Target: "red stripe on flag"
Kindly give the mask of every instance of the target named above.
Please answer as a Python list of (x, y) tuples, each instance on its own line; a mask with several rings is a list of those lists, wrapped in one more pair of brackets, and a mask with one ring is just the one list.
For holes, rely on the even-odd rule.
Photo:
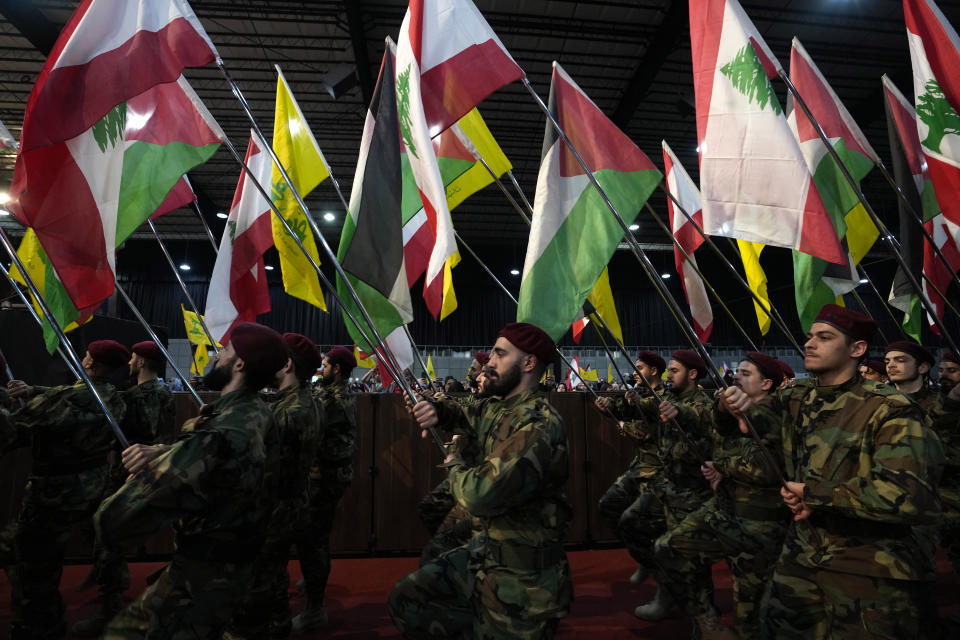
[[(269, 312), (271, 308), (266, 273), (264, 269), (263, 254), (272, 244), (272, 229), (269, 215), (260, 215), (246, 231), (236, 237), (234, 242), (230, 276), (230, 297), (238, 314), (231, 327), (240, 322), (254, 322), (257, 315)], [(254, 276), (253, 269), (255, 269), (257, 277)]]
[(947, 99), (956, 111), (960, 112), (960, 79), (955, 71), (960, 67), (960, 54), (954, 46), (945, 26), (929, 5), (928, 0), (904, 0), (904, 12), (907, 29), (921, 38), (927, 60), (936, 80), (940, 85)]
[(761, 45), (756, 40), (752, 35), (749, 40), (769, 80), (778, 77), (777, 68), (773, 61), (769, 58)]
[[(118, 48), (96, 57), (86, 64), (52, 69), (57, 57), (51, 54), (39, 79), (27, 107), (21, 144), (24, 151), (70, 139), (88, 129), (116, 105), (142, 93), (152, 86), (177, 80), (184, 67), (203, 66), (214, 60), (214, 53), (186, 19), (178, 18), (156, 32), (140, 31)], [(58, 45), (61, 51), (66, 41), (62, 35)]]
[(903, 149), (911, 171), (913, 175), (922, 175), (922, 167), (923, 161), (921, 144), (916, 122), (914, 115), (905, 108), (898, 98), (885, 88), (885, 93)]
[(837, 237), (837, 233), (827, 212), (811, 176), (804, 212), (801, 233), (801, 241), (798, 250), (830, 262), (838, 264), (847, 264), (847, 255)]
[(705, 327), (700, 326), (696, 319), (692, 317), (692, 320), (695, 332), (698, 338), (702, 344), (707, 344), (710, 335), (712, 331), (713, 322), (710, 323)]
[(412, 287), (419, 278), (427, 269), (430, 255), (434, 242), (432, 231), (426, 225), (422, 225), (404, 246), (404, 256), (408, 287)]
[(444, 269), (441, 269), (435, 278), (431, 281), (425, 281), (423, 292), (423, 296), (429, 311), (436, 318), (438, 318), (442, 308), (444, 281)]
[[(960, 193), (960, 168), (925, 154), (929, 176), (935, 186), (937, 194), (955, 194)], [(953, 223), (960, 225), (960, 198), (949, 196), (937, 198), (944, 216)]]
[(410, 14), (409, 31), (408, 35), (412, 52), (414, 56), (418, 67), (422, 68), (422, 47), (423, 25), (423, 0), (410, 0), (408, 8)]
[[(140, 141), (158, 145), (165, 145), (175, 142), (184, 142), (193, 146), (202, 146), (221, 142), (217, 135), (209, 126), (197, 108), (189, 98), (179, 83), (173, 82), (154, 86), (127, 102), (127, 128), (125, 132), (125, 141)], [(131, 124), (135, 125), (141, 122), (146, 126), (132, 129)]]
[(726, 0), (689, 0), (691, 44), (694, 78), (698, 145), (705, 139), (716, 66), (717, 66)]

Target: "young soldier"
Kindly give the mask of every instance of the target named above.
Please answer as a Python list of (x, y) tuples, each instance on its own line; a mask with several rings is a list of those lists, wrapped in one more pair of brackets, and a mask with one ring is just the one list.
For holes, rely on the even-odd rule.
[[(920, 408), (891, 386), (862, 379), (857, 370), (877, 323), (864, 315), (829, 303), (821, 310), (810, 329), (805, 347), (805, 368), (817, 377), (797, 381), (771, 397), (768, 413), (781, 425), (788, 488), (780, 492), (794, 516), (773, 576), (766, 618), (770, 638), (920, 638), (919, 598), (924, 582), (935, 578), (931, 544), (920, 540), (921, 525), (937, 524), (940, 513), (935, 484), (943, 461), (939, 443), (926, 426)], [(746, 412), (755, 425), (764, 416), (742, 389), (729, 388), (721, 396), (732, 413)]]
[(934, 429), (937, 433), (943, 445), (946, 458), (946, 463), (939, 487), (944, 514), (940, 530), (940, 542), (952, 563), (955, 572), (960, 573), (960, 358), (949, 349), (942, 354), (939, 366), (940, 386), (939, 402), (942, 413), (932, 417)]
[(861, 364), (859, 368), (859, 372), (865, 379), (880, 382), (887, 382), (886, 368), (883, 361), (878, 359), (868, 359)]
[(276, 373), (287, 361), (287, 348), (278, 332), (254, 323), (239, 323), (232, 328), (229, 339), (204, 379), (208, 388), (222, 391), (218, 401), (202, 406), (199, 416), (186, 422), (172, 445), (133, 445), (122, 453), (123, 464), (133, 476), (100, 506), (94, 519), (99, 541), (109, 550), (120, 551), (144, 540), (161, 527), (174, 521), (176, 534), (174, 555), (157, 579), (136, 600), (108, 623), (103, 637), (109, 640), (152, 638), (220, 638), (249, 585), (254, 561), (263, 543), (269, 512), (263, 489), (265, 458), (263, 435), (272, 428), (273, 416), (268, 406), (258, 397), (258, 391), (273, 380)]
[[(387, 604), (398, 629), (408, 637), (551, 638), (560, 618), (568, 613), (572, 597), (572, 584), (562, 542), (572, 514), (562, 489), (568, 475), (567, 437), (562, 419), (537, 391), (539, 378), (556, 351), (552, 340), (540, 329), (527, 323), (510, 323), (501, 330), (485, 370), (491, 396), (469, 406), (421, 401), (411, 411), (422, 429), (440, 427), (459, 435), (446, 460), (452, 493), (466, 512), (483, 521), (483, 528), (464, 545), (445, 553), (397, 582)], [(463, 458), (460, 451), (477, 448), (481, 454), (475, 462)]]
[(921, 405), (924, 410), (929, 413), (937, 402), (938, 394), (924, 384), (927, 375), (936, 362), (931, 353), (918, 344), (904, 340), (887, 345), (884, 358), (884, 363), (888, 380), (902, 393)]
[[(33, 387), (14, 379), (8, 386), (12, 399), (30, 399), (26, 406), (0, 422), (0, 454), (21, 447), (33, 447), (33, 465), (14, 533), (15, 564), (11, 576), (13, 600), (12, 638), (61, 638), (65, 633), (64, 605), (59, 590), (65, 542), (77, 525), (87, 525), (109, 486), (110, 468), (107, 457), (116, 439), (99, 404), (83, 382), (50, 388)], [(125, 406), (119, 393), (108, 380), (125, 366), (130, 356), (126, 348), (112, 340), (100, 340), (89, 343), (82, 365), (113, 417), (119, 422), (124, 418)]]

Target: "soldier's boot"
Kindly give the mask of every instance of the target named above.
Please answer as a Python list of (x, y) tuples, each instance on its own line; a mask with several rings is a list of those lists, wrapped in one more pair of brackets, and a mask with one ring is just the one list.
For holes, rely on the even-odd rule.
[(670, 618), (680, 617), (682, 613), (666, 590), (658, 586), (656, 594), (653, 600), (643, 605), (637, 606), (634, 612), (638, 618), (650, 621), (657, 621)]
[(308, 601), (306, 608), (299, 614), (292, 619), (291, 630), (291, 635), (300, 635), (308, 631), (325, 627), (328, 623), (328, 615), (325, 606), (312, 604)]
[(106, 625), (123, 607), (123, 601), (121, 593), (105, 596), (100, 612), (92, 618), (79, 621), (75, 624), (72, 630), (73, 637), (100, 637)]
[(642, 585), (650, 575), (649, 569), (639, 563), (637, 563), (636, 569), (629, 579), (629, 582), (634, 585)]
[(712, 610), (710, 612), (699, 615), (694, 618), (695, 627), (693, 637), (694, 639), (705, 640), (738, 640), (739, 636), (732, 630), (724, 626), (720, 620), (716, 611)]

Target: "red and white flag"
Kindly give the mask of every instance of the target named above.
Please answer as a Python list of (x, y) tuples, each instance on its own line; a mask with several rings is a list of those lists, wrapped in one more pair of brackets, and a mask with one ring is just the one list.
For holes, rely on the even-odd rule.
[[(210, 284), (204, 316), (212, 335), (218, 342), (225, 343), (229, 340), (229, 332), (236, 323), (255, 321), (257, 315), (267, 312), (271, 309), (263, 253), (273, 245), (270, 204), (261, 194), (250, 175), (242, 171), (221, 241)], [(256, 139), (252, 131), (244, 161), (260, 184), (268, 188), (271, 183), (272, 163), (264, 142)]]
[(689, 0), (690, 21), (704, 228), (707, 233), (794, 249), (836, 263), (846, 263), (846, 257), (796, 140), (789, 128), (781, 105), (770, 80), (782, 68), (736, 0)]
[[(693, 252), (705, 241), (681, 211), (675, 211), (675, 206), (672, 200), (668, 198), (667, 202), (672, 232), (683, 249), (691, 259), (687, 261), (678, 247), (674, 247), (675, 268), (681, 280), (690, 309), (695, 330), (700, 341), (706, 344), (712, 330), (713, 315), (703, 280), (695, 273), (698, 266)], [(685, 211), (691, 215), (698, 225), (703, 226), (701, 198), (699, 190), (664, 139), (662, 146), (667, 186), (668, 190), (677, 200)]]

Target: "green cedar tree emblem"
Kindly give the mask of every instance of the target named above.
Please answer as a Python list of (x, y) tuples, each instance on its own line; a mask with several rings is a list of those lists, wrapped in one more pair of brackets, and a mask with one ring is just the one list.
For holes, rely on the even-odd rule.
[(111, 148), (116, 147), (118, 143), (123, 139), (125, 127), (126, 103), (124, 102), (110, 110), (102, 119), (93, 125), (92, 129), (92, 133), (97, 144), (102, 153), (107, 151), (108, 146)]
[(232, 242), (235, 240), (236, 229), (237, 225), (236, 220), (228, 220), (227, 225), (228, 230), (229, 228), (229, 234)]
[(928, 127), (928, 134), (922, 142), (923, 146), (939, 153), (943, 138), (949, 134), (960, 134), (960, 118), (947, 99), (942, 89), (935, 79), (930, 79), (924, 86), (925, 92), (918, 97), (916, 110), (918, 118)]
[(401, 132), (401, 136), (408, 152), (415, 158), (420, 159), (413, 141), (412, 128), (412, 122), (410, 114), (410, 77), (412, 65), (408, 65), (406, 69), (398, 75), (397, 80), (398, 108), (399, 124)]
[(761, 109), (766, 109), (769, 104), (778, 116), (782, 112), (782, 108), (764, 68), (752, 45), (749, 43), (740, 49), (734, 58), (720, 69), (721, 73), (728, 77), (736, 90), (747, 98), (749, 102), (759, 104)]

